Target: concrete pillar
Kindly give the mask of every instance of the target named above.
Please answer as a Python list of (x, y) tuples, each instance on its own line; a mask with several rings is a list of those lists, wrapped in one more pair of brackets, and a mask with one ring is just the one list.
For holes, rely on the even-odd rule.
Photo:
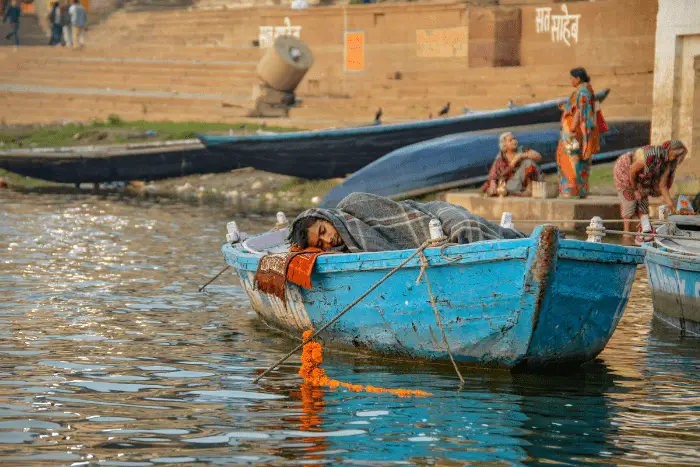
[(652, 143), (657, 144), (672, 138), (682, 139), (689, 149), (689, 154), (685, 163), (680, 166), (679, 175), (700, 174), (700, 126), (697, 122), (700, 117), (700, 109), (697, 104), (700, 100), (700, 84), (698, 58), (700, 54), (700, 14), (688, 14), (692, 12), (697, 13), (698, 0), (660, 0), (657, 21), (655, 55), (652, 123)]

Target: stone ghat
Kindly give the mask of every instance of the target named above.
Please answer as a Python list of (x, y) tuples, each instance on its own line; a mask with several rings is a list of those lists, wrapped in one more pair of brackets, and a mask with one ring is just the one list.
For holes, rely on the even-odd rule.
[[(595, 89), (613, 88), (603, 108), (606, 117), (650, 117), (653, 74), (653, 27), (646, 24), (654, 19), (647, 0), (608, 1), (591, 4), (577, 3), (570, 5), (569, 13), (582, 9), (578, 43), (569, 46), (552, 42), (549, 35), (533, 32), (535, 8), (467, 8), (463, 5), (406, 4), (348, 6), (347, 29), (365, 30), (364, 72), (343, 73), (343, 7), (319, 7), (298, 12), (285, 9), (258, 8), (229, 11), (120, 11), (89, 32), (87, 49), (75, 51), (60, 48), (0, 49), (0, 57), (5, 65), (0, 72), (0, 119), (9, 124), (101, 119), (115, 113), (125, 119), (240, 122), (251, 106), (252, 87), (259, 82), (254, 70), (264, 51), (252, 45), (262, 25), (282, 25), (286, 16), (292, 24), (302, 26), (301, 38), (311, 46), (316, 62), (296, 92), (304, 104), (291, 110), (290, 119), (275, 123), (310, 128), (371, 124), (376, 110), (381, 106), (385, 123), (429, 118), (450, 101), (452, 115), (461, 113), (464, 105), (471, 109), (503, 108), (510, 98), (518, 105), (569, 95), (568, 69), (577, 63), (588, 67)], [(467, 54), (435, 49), (436, 44), (416, 44), (428, 28), (447, 29), (467, 40)], [(506, 67), (482, 66), (513, 49), (514, 32), (496, 33), (495, 25), (521, 27), (517, 63)], [(605, 31), (591, 21), (602, 12), (618, 13), (614, 31)], [(624, 44), (637, 43), (637, 48), (619, 47), (609, 42), (613, 36)], [(631, 8), (630, 18), (620, 17), (621, 4)], [(543, 49), (540, 58), (531, 51), (540, 45)], [(605, 46), (618, 51), (604, 53)], [(522, 17), (522, 24), (513, 21)]]

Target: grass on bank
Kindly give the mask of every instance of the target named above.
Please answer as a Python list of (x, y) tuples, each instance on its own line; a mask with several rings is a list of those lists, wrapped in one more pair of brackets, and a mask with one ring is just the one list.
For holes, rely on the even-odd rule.
[[(231, 129), (238, 135), (252, 133), (263, 128), (260, 124), (248, 123), (167, 122), (133, 121), (124, 121), (117, 115), (110, 115), (106, 121), (95, 120), (90, 123), (69, 123), (64, 125), (0, 127), (0, 149), (37, 148), (69, 146), (80, 146), (100, 144), (120, 144), (188, 139), (195, 138), (196, 133), (228, 134)], [(283, 132), (299, 131), (300, 129), (292, 127), (265, 126), (264, 131)]]

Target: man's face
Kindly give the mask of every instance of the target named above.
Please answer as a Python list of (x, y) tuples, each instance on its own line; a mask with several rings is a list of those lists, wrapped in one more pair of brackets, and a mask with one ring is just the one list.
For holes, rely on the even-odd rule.
[(570, 79), (571, 83), (573, 87), (578, 87), (581, 83), (582, 82), (580, 78), (571, 76)]
[(343, 241), (335, 227), (330, 222), (323, 220), (318, 220), (308, 228), (307, 232), (308, 246), (318, 248), (325, 250), (343, 245)]

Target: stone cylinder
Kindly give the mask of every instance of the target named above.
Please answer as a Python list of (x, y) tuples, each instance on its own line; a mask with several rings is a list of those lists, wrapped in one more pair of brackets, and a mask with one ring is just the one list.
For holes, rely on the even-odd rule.
[(313, 56), (307, 45), (299, 39), (293, 36), (279, 36), (275, 41), (272, 47), (268, 48), (257, 68), (258, 76), (270, 87), (278, 91), (293, 92), (299, 84), (313, 63)]

